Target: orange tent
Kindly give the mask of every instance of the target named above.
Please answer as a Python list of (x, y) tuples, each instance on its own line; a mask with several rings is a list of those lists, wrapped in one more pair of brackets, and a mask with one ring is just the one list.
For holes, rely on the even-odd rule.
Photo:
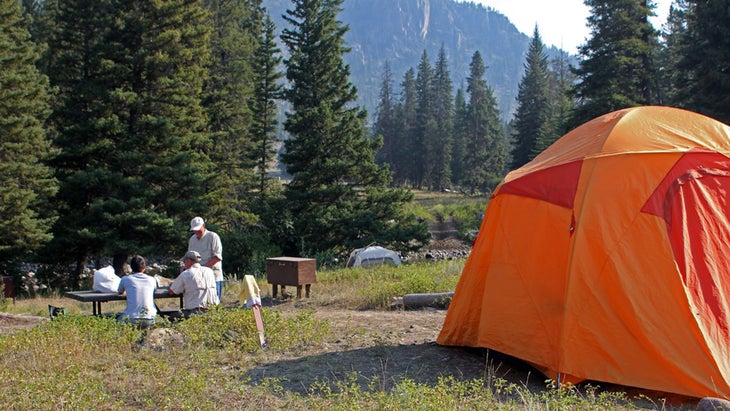
[(485, 347), (526, 360), (555, 380), (575, 382), (586, 379), (694, 396), (730, 397), (730, 127), (699, 114), (667, 107), (638, 107), (617, 111), (593, 120), (571, 131), (526, 165), (508, 174), (491, 197), (476, 243), (465, 266), (437, 342), (443, 345)]

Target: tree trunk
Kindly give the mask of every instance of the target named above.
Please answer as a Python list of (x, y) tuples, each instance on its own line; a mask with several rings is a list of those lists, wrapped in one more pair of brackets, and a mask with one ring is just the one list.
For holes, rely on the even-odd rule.
[(113, 264), (112, 264), (116, 274), (120, 277), (122, 277), (126, 274), (125, 269), (127, 266), (127, 257), (128, 257), (126, 253), (116, 253), (113, 258)]
[(86, 259), (84, 258), (76, 258), (76, 264), (75, 269), (73, 273), (69, 279), (69, 285), (70, 289), (74, 290), (79, 289), (81, 281), (81, 277), (84, 271)]

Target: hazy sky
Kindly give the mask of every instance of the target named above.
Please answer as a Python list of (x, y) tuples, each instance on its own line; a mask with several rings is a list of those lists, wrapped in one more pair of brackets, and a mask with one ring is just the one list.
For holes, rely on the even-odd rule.
[[(583, 0), (456, 0), (460, 1), (470, 1), (491, 7), (507, 17), (519, 30), (531, 37), (536, 23), (544, 44), (559, 47), (571, 53), (577, 53), (577, 47), (584, 43), (589, 31), (585, 24), (589, 9), (583, 4)], [(658, 29), (664, 23), (672, 0), (655, 0), (657, 17), (653, 19), (654, 24)]]

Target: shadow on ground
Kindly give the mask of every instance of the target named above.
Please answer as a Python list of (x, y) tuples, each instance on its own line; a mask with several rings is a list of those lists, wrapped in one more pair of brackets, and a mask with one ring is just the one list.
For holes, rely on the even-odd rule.
[[(499, 380), (522, 387), (527, 387), (531, 393), (538, 395), (547, 391), (549, 383), (546, 377), (528, 364), (516, 358), (491, 350), (440, 346), (434, 343), (401, 346), (380, 346), (333, 352), (280, 361), (255, 367), (247, 372), (248, 384), (258, 385), (269, 379), (275, 380), (284, 390), (303, 395), (313, 393), (312, 388), (322, 383), (336, 390), (339, 385), (348, 385), (355, 381), (365, 391), (371, 389), (388, 391), (405, 379), (429, 386), (435, 386), (440, 378), (453, 377), (456, 381), (479, 379), (490, 383)], [(694, 410), (699, 399), (599, 382), (588, 381), (577, 385), (578, 391), (585, 391), (587, 386), (597, 387), (594, 393), (616, 391), (624, 393), (637, 409)]]
[[(525, 384), (529, 383), (533, 391), (544, 385), (542, 376), (524, 363), (509, 356), (489, 354), (487, 350), (449, 347), (440, 346), (432, 343), (401, 346), (380, 346), (319, 354), (296, 359), (284, 360), (254, 368), (248, 371), (249, 383), (253, 385), (261, 384), (265, 379), (274, 379), (286, 390), (306, 395), (315, 383), (325, 383), (331, 387), (349, 383), (351, 376), (355, 376), (359, 385), (365, 390), (369, 387), (381, 390), (389, 390), (395, 385), (405, 379), (409, 379), (417, 383), (434, 386), (440, 378), (450, 376), (457, 380), (463, 380), (500, 378), (511, 381), (520, 381)], [(530, 379), (537, 376), (538, 384), (531, 384)]]

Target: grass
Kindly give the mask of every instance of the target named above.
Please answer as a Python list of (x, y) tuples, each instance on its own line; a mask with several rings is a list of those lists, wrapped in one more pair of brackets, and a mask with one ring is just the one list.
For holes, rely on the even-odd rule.
[[(22, 300), (4, 306), (8, 313), (48, 316), (48, 304), (65, 306), (67, 315), (0, 337), (0, 379), (5, 382), (0, 401), (10, 409), (160, 409), (183, 410), (248, 409), (369, 410), (373, 409), (456, 410), (546, 410), (665, 409), (663, 404), (632, 400), (620, 392), (602, 392), (594, 388), (542, 387), (506, 380), (493, 365), (485, 365), (481, 378), (463, 378), (452, 375), (439, 377), (426, 370), (394, 377), (387, 372), (395, 361), (412, 355), (414, 364), (424, 362), (439, 368), (443, 359), (420, 358), (427, 350), (443, 356), (437, 348), (398, 346), (389, 335), (374, 336), (370, 347), (349, 349), (345, 352), (330, 349), (339, 339), (354, 338), (365, 332), (353, 329), (352, 335), (337, 335), (330, 321), (316, 318), (317, 309), (386, 311), (394, 297), (402, 294), (453, 291), (465, 261), (448, 261), (436, 263), (413, 263), (396, 268), (344, 269), (318, 272), (318, 281), (310, 299), (282, 304), (294, 309), (281, 310), (274, 306), (262, 309), (269, 346), (265, 351), (258, 346), (255, 327), (249, 311), (238, 307), (241, 284), (232, 280), (226, 284), (223, 307), (179, 323), (160, 322), (154, 330), (145, 332), (107, 318), (91, 317), (89, 305), (55, 296)], [(348, 359), (363, 358), (365, 364), (347, 371)], [(270, 296), (265, 279), (258, 279), (265, 298)], [(124, 308), (120, 306), (104, 305), (110, 310)], [(299, 379), (305, 373), (316, 375)]]
[(315, 303), (349, 309), (363, 310), (368, 309), (382, 310), (389, 308), (395, 297), (413, 293), (433, 293), (454, 291), (464, 265), (464, 260), (443, 261), (435, 264), (407, 264), (397, 267), (387, 266), (363, 269), (338, 269), (318, 273), (318, 288), (323, 287), (326, 291), (314, 296)]

